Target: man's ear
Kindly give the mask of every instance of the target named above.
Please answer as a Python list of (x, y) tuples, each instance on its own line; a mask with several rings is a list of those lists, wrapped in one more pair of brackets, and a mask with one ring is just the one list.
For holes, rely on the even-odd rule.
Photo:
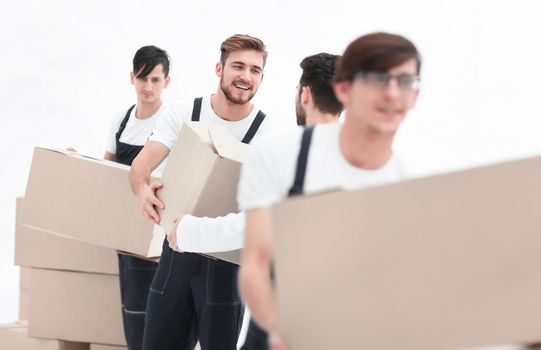
[(306, 104), (312, 99), (311, 92), (311, 88), (308, 86), (302, 86), (301, 89), (301, 102), (302, 104)]
[(221, 77), (223, 72), (223, 68), (220, 62), (219, 61), (216, 65), (215, 70), (216, 75), (219, 77)]
[(164, 88), (167, 88), (170, 82), (170, 76), (168, 75), (165, 79), (165, 83)]
[(333, 90), (337, 99), (342, 105), (346, 104), (349, 98), (349, 90), (351, 87), (351, 83), (348, 81), (338, 81), (340, 82), (335, 82), (333, 85)]
[(130, 81), (132, 85), (134, 84), (135, 76), (136, 75), (132, 72), (134, 71), (130, 72)]

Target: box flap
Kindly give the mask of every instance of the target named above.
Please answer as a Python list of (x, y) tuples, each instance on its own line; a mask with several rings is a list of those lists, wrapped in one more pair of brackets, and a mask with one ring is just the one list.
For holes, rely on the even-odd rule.
[(244, 161), (246, 154), (248, 145), (238, 141), (223, 125), (217, 124), (209, 124), (208, 129), (209, 134), (216, 151), (220, 156), (240, 162)]
[[(201, 141), (207, 144), (211, 145), (212, 143), (208, 130), (209, 130), (210, 123), (199, 122), (195, 122), (189, 121), (190, 122), (185, 122), (181, 128), (187, 127), (190, 129), (198, 136)], [(179, 133), (179, 138), (180, 140), (180, 135), (182, 131), (182, 128)]]

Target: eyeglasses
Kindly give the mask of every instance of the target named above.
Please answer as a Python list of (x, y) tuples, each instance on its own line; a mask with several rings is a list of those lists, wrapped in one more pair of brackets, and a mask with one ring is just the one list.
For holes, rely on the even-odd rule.
[(369, 72), (359, 71), (353, 75), (353, 79), (361, 79), (373, 86), (383, 89), (389, 86), (391, 80), (395, 80), (399, 89), (403, 91), (415, 91), (419, 90), (420, 84), (420, 77), (417, 75), (407, 74), (393, 75), (383, 72)]

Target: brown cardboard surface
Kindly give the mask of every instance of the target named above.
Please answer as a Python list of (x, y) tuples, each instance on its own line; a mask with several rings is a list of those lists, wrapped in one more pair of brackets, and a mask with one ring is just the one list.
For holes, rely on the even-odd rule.
[[(118, 274), (118, 263), (117, 254), (114, 249), (104, 247), (46, 232), (16, 223), (15, 246), (15, 264), (21, 266), (77, 271), (114, 274)], [(19, 212), (23, 202), (23, 198), (17, 198), (17, 212)]]
[(541, 337), (541, 255), (538, 248), (541, 244), (541, 157), (504, 163), (368, 189), (291, 199), (273, 207), (276, 280), (280, 326), (288, 343), (295, 349), (443, 350), (499, 344), (515, 344), (539, 341)]
[(90, 350), (127, 350), (128, 348), (124, 346), (117, 346), (101, 344), (90, 344)]
[(20, 279), (19, 284), (21, 289), (29, 289), (30, 287), (30, 279), (31, 269), (27, 267), (21, 267), (20, 270)]
[(28, 316), (30, 292), (30, 278), (31, 268), (22, 267), (20, 268), (19, 295), (19, 320), (27, 320)]
[(29, 289), (24, 289), (20, 288), (19, 291), (19, 319), (22, 320), (28, 320), (29, 308), (29, 303), (30, 293)]
[(83, 343), (58, 340), (42, 339), (29, 337), (27, 333), (27, 328), (25, 324), (19, 323), (0, 325), (0, 349), (11, 350), (89, 350), (90, 348), (88, 343)]
[(122, 326), (119, 282), (117, 276), (112, 275), (38, 269), (32, 269), (30, 294), (29, 334), (35, 337), (117, 345), (125, 345), (125, 341)]
[(161, 228), (144, 220), (139, 213), (136, 201), (132, 194), (128, 181), (129, 167), (115, 162), (92, 159), (68, 152), (36, 147), (33, 158), (22, 210), (19, 220), (22, 226), (81, 240), (101, 246), (124, 251), (146, 257), (155, 257), (160, 255), (164, 236)]
[[(236, 140), (222, 125), (196, 122), (186, 122), (179, 135), (178, 139), (169, 156), (168, 163), (161, 178), (164, 187), (158, 191), (158, 196), (165, 205), (165, 210), (159, 210), (162, 225), (166, 233), (170, 232), (173, 226), (173, 219), (180, 213), (189, 214), (201, 217), (215, 217), (238, 211), (236, 200), (236, 195), (241, 163), (244, 158), (247, 145)], [(226, 252), (224, 253), (206, 253), (209, 255), (233, 262), (238, 264), (239, 252)]]

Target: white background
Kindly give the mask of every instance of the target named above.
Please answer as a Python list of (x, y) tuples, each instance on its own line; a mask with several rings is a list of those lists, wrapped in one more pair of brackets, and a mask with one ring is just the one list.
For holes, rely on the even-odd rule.
[(0, 255), (0, 323), (17, 320), (18, 286), (18, 269), (13, 266), (14, 219), (15, 197), (24, 193), (34, 145), (58, 147), (74, 146), (82, 153), (98, 157), (103, 155), (107, 133), (112, 116), (134, 103), (135, 99), (129, 76), (133, 54), (140, 46), (154, 44), (167, 50), (172, 58), (171, 85), (162, 97), (168, 101), (214, 92), (218, 83), (214, 73), (220, 42), (234, 33), (246, 33), (262, 38), (268, 46), (269, 54), (264, 80), (255, 100), (269, 116), (284, 127), (294, 125), (294, 94), (300, 71), (298, 64), (304, 56), (323, 51), (340, 54), (351, 40), (364, 33), (382, 30), (403, 34), (414, 41), (423, 55), (423, 85), (417, 107), (408, 117), (397, 139), (396, 148), (414, 175), (425, 175), (541, 153), (540, 127), (541, 37), (541, 3), (533, 0), (429, 0), (327, 1), (313, 0), (291, 1), (169, 1), (104, 0), (82, 1), (54, 0), (0, 0), (0, 128), (1, 132)]

